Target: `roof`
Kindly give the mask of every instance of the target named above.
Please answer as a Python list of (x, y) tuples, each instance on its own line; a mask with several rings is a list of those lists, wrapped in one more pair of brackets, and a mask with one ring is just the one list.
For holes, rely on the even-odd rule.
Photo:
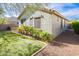
[[(55, 10), (53, 9), (49, 9), (48, 7), (46, 8), (42, 8), (36, 9), (50, 14), (52, 14), (50, 15), (54, 14), (62, 18), (67, 21), (69, 21), (69, 20), (65, 18), (65, 17)], [(19, 17), (23, 15), (23, 14), (26, 9), (26, 7), (20, 15), (19, 14), (18, 20), (19, 18)]]
[(55, 10), (51, 9), (44, 8), (39, 10), (50, 14), (52, 14), (50, 15), (54, 14), (64, 19), (65, 20), (69, 21), (69, 20), (65, 18), (65, 17)]

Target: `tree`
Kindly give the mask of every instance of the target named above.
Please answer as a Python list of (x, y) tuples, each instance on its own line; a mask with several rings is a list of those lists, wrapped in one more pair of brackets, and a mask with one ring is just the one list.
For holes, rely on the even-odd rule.
[(0, 18), (4, 13), (4, 12), (3, 8), (0, 8)]
[[(47, 4), (44, 4), (44, 3), (42, 4), (42, 3), (29, 3), (29, 4), (28, 3), (2, 3), (0, 5), (1, 8), (0, 9), (2, 10), (0, 12), (1, 15), (4, 13), (4, 10), (5, 10), (6, 14), (13, 17), (17, 17), (17, 15), (19, 20), (21, 20), (21, 18), (25, 14), (26, 15), (26, 18), (29, 18), (29, 16), (31, 16), (37, 9), (40, 9), (46, 6)], [(22, 22), (23, 23), (24, 21)], [(3, 10), (3, 9), (5, 9)], [(3, 9), (2, 8), (3, 8)], [(21, 14), (20, 13), (21, 13)], [(20, 15), (19, 14), (20, 14)], [(19, 16), (18, 15), (19, 15)]]
[[(47, 5), (44, 4), (36, 3), (34, 4), (26, 4), (26, 6), (23, 11), (18, 17), (19, 20), (23, 20), (21, 18), (23, 15), (26, 15), (26, 18), (28, 18), (36, 11), (40, 9), (45, 7)], [(21, 22), (23, 23), (25, 21)]]

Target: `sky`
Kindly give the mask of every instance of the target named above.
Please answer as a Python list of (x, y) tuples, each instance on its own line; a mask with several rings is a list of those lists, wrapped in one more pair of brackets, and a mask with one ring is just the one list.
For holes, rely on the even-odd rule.
[(17, 17), (23, 10), (26, 4), (24, 3), (0, 3), (0, 8), (3, 8), (4, 12), (4, 16), (9, 17)]
[[(48, 7), (53, 9), (57, 11), (61, 14), (66, 18), (69, 20), (75, 19), (79, 19), (79, 3), (48, 3)], [(10, 4), (7, 4), (3, 5), (5, 4), (0, 4), (0, 6), (2, 6), (6, 12), (5, 15), (6, 16), (8, 17), (11, 16), (13, 17), (14, 15), (14, 17), (17, 16), (22, 12), (23, 8), (23, 4), (18, 4), (17, 7), (19, 5), (20, 8), (15, 9), (17, 8), (13, 8), (13, 5), (12, 8)], [(15, 4), (15, 6), (16, 6), (16, 5)], [(10, 9), (10, 7), (11, 7), (11, 8)]]
[(79, 3), (52, 3), (48, 5), (49, 7), (57, 11), (61, 14), (66, 18), (70, 20), (75, 19), (79, 19)]

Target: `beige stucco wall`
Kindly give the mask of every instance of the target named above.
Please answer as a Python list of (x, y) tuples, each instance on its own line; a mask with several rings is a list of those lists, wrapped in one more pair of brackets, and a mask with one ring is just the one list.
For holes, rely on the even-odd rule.
[(53, 20), (51, 15), (47, 13), (41, 12), (41, 13), (44, 17), (45, 18), (41, 18), (41, 29), (51, 34), (52, 34), (52, 30)]
[[(61, 18), (62, 18), (54, 14), (51, 15), (51, 14), (46, 13), (41, 11), (37, 11), (29, 19), (32, 17), (39, 17), (40, 15), (43, 15), (43, 18), (40, 19), (40, 21), (35, 21), (34, 23), (38, 23), (37, 25), (35, 25), (36, 26), (40, 27), (40, 29), (41, 29), (55, 36), (54, 37), (58, 36), (61, 32), (63, 32), (64, 29), (64, 19)], [(31, 25), (34, 26), (34, 24), (33, 24), (33, 20), (31, 20)], [(61, 20), (62, 20), (62, 26), (63, 26), (63, 28), (61, 28)], [(40, 26), (38, 24), (40, 24)], [(40, 22), (41, 21), (41, 22)]]
[(55, 36), (59, 35), (62, 31), (61, 26), (61, 18), (57, 16), (54, 14), (52, 14), (53, 20), (53, 22), (52, 25), (53, 23), (52, 28), (52, 32), (54, 33), (54, 37)]
[[(64, 24), (67, 25), (64, 23), (64, 19), (54, 14), (51, 15), (47, 13), (41, 12), (40, 13), (45, 17), (41, 19), (41, 29), (48, 32), (56, 37), (57, 36), (63, 32), (64, 30)], [(61, 26), (61, 21), (62, 23), (62, 29)]]
[(64, 20), (65, 26), (65, 31), (69, 25), (68, 22), (68, 21)]

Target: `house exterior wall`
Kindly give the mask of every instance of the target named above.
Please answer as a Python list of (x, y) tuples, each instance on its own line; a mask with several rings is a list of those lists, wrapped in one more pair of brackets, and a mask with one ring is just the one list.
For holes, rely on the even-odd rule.
[(65, 29), (64, 27), (65, 31), (69, 25), (65, 19), (64, 21), (65, 25), (64, 23)]
[(53, 22), (52, 25), (53, 23), (52, 28), (52, 34), (53, 32), (55, 37), (61, 33), (63, 31), (62, 26), (63, 26), (62, 23), (62, 18), (61, 18), (54, 14), (52, 14), (53, 20)]
[(41, 29), (51, 34), (55, 34), (53, 33), (52, 32), (53, 19), (51, 15), (47, 13), (41, 12), (41, 13), (44, 17), (45, 18), (41, 18)]
[[(41, 15), (44, 17), (39, 19), (40, 20), (36, 19), (32, 19), (30, 24), (28, 25), (32, 24), (31, 25), (35, 27), (36, 26), (41, 29), (53, 35), (54, 35), (54, 37), (58, 36), (62, 31), (63, 33), (64, 27), (64, 23), (65, 25), (64, 21), (65, 20), (60, 17), (54, 14), (51, 14), (53, 15), (40, 11), (36, 11), (28, 20), (33, 17), (39, 17)], [(25, 23), (26, 23), (26, 22), (25, 21)], [(34, 22), (34, 23), (33, 24), (33, 22)], [(37, 23), (37, 24), (36, 25), (36, 23)], [(40, 25), (39, 26), (39, 24), (40, 24)]]
[[(34, 19), (31, 17), (37, 17), (41, 15), (40, 13), (36, 12), (32, 15), (27, 19), (25, 19), (27, 20), (23, 23), (28, 26), (39, 27), (42, 25), (39, 26), (40, 20), (41, 19)], [(31, 20), (31, 18), (32, 18), (32, 19)]]

